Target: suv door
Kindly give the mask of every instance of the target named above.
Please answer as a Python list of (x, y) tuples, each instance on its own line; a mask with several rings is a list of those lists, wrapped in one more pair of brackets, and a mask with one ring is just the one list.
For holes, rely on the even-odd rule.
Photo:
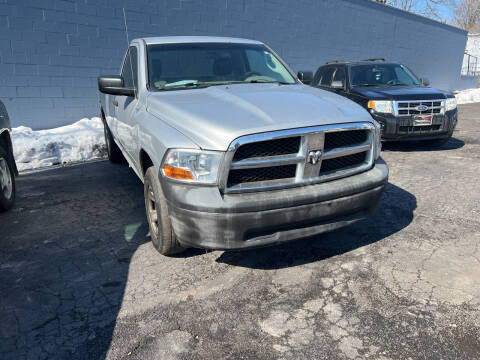
[(335, 67), (331, 66), (326, 66), (321, 68), (320, 69), (316, 77), (314, 85), (321, 88), (325, 90), (330, 90), (330, 87), (335, 70)]
[[(345, 96), (346, 82), (346, 74), (345, 67), (343, 66), (337, 66), (333, 75), (333, 77), (331, 85), (331, 90), (341, 95)], [(340, 88), (336, 88), (332, 87), (334, 82), (341, 83), (342, 87)]]
[[(135, 124), (132, 116), (138, 105), (138, 100), (136, 96), (115, 96), (114, 103), (116, 107), (115, 115), (116, 119), (116, 127), (114, 130), (114, 136), (120, 143), (131, 159), (135, 159), (136, 143), (134, 137)], [(138, 50), (136, 46), (130, 46), (124, 60), (121, 73), (124, 80), (124, 86), (126, 87), (138, 89)]]

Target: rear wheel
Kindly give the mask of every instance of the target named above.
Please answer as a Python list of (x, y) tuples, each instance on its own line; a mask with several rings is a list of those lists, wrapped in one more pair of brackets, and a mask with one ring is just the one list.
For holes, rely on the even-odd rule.
[(146, 170), (144, 181), (144, 189), (145, 205), (152, 243), (156, 250), (163, 255), (170, 255), (182, 252), (186, 248), (181, 247), (177, 240), (172, 228), (165, 197), (164, 196), (159, 179), (154, 167), (153, 166)]
[(107, 125), (105, 121), (104, 124), (104, 129), (105, 141), (109, 160), (113, 163), (126, 163), (126, 161), (120, 149), (116, 143), (115, 142), (110, 130)]
[(13, 206), (15, 198), (15, 185), (14, 170), (8, 159), (6, 151), (0, 146), (0, 211), (5, 211), (9, 209)]

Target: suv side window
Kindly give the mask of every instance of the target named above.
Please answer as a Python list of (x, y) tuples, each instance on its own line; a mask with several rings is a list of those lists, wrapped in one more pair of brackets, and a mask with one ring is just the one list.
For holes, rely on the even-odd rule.
[[(121, 74), (124, 80), (124, 86), (128, 88), (133, 88), (138, 89), (138, 62), (137, 49), (135, 46), (131, 46), (129, 49), (124, 62)], [(132, 73), (133, 70), (133, 75)]]
[(335, 68), (333, 67), (326, 67), (320, 71), (317, 84), (320, 86), (330, 87), (332, 80), (333, 75)]
[(338, 81), (342, 83), (343, 87), (345, 87), (346, 81), (346, 76), (345, 69), (342, 67), (337, 67), (334, 75), (333, 78), (332, 82), (334, 81)]

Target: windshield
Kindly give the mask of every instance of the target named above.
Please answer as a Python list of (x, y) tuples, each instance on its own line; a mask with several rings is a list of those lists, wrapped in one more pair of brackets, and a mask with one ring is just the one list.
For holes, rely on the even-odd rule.
[(416, 77), (409, 69), (402, 65), (392, 64), (374, 64), (370, 65), (362, 65), (352, 66), (350, 70), (350, 79), (352, 86), (373, 86), (390, 85), (394, 86), (409, 85), (419, 85), (420, 81)]
[(186, 43), (182, 44), (171, 44), (151, 45), (147, 46), (149, 87), (153, 90), (162, 90), (197, 87), (234, 83), (271, 82), (286, 84), (292, 84), (296, 83), (295, 79), (285, 67), (265, 46), (253, 44), (204, 43)]

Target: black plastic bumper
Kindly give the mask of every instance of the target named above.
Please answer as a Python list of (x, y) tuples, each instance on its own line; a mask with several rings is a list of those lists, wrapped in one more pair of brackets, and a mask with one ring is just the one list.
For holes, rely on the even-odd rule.
[(346, 178), (324, 183), (280, 190), (229, 195), (223, 195), (214, 187), (197, 187), (175, 183), (162, 179), (162, 185), (168, 204), (173, 229), (180, 243), (186, 246), (215, 249), (240, 249), (267, 246), (318, 234), (348, 225), (364, 218), (375, 211), (382, 195), (388, 179), (388, 167), (381, 158), (371, 170)]
[(382, 131), (382, 141), (415, 140), (422, 140), (447, 138), (451, 136), (458, 120), (458, 110), (448, 111), (445, 115), (435, 115), (433, 122), (433, 127), (425, 126), (413, 126), (413, 118), (405, 116), (406, 117), (396, 117), (392, 115), (382, 115), (372, 114), (373, 118), (380, 123)]

